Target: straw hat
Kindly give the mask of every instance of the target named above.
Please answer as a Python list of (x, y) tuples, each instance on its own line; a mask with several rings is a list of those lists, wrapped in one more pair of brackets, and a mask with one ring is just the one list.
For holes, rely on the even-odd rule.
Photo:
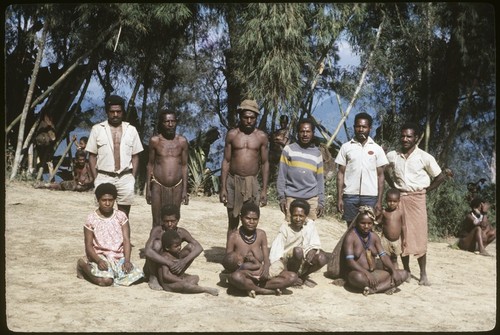
[(251, 111), (257, 114), (260, 114), (259, 108), (257, 103), (255, 100), (251, 100), (248, 99), (244, 100), (243, 100), (237, 109), (241, 112), (244, 111)]

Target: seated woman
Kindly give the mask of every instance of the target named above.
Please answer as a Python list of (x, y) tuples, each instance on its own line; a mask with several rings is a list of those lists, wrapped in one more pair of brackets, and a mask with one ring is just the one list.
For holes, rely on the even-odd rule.
[[(383, 249), (381, 243), (380, 239), (377, 234), (372, 232), (375, 217), (373, 209), (367, 206), (360, 206), (358, 214), (353, 221), (349, 229), (346, 233), (342, 246), (342, 253), (345, 258), (341, 271), (348, 285), (353, 288), (360, 291), (365, 295), (383, 292), (390, 295), (396, 291), (396, 287), (403, 283), (411, 274), (405, 270), (395, 269), (390, 258)], [(375, 268), (375, 257), (378, 255), (383, 265), (382, 269)]]
[(458, 247), (463, 250), (474, 252), (478, 250), (481, 255), (489, 256), (485, 249), (488, 244), (495, 240), (496, 236), (496, 229), (492, 227), (487, 218), (487, 212), (489, 208), (489, 204), (479, 197), (476, 197), (470, 202), (471, 210), (466, 216), (463, 223), (462, 229), (459, 236)]

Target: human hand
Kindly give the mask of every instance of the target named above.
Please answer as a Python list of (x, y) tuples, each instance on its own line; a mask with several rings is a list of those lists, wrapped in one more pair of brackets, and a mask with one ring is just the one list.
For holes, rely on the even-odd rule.
[(281, 199), (279, 203), (280, 209), (282, 212), (283, 213), (286, 215), (287, 210), (286, 207), (286, 199)]
[(260, 196), (260, 206), (263, 207), (267, 205), (267, 192), (264, 190), (262, 190)]
[(122, 269), (123, 269), (125, 273), (129, 273), (133, 268), (133, 266), (131, 262), (129, 261), (125, 261), (123, 265), (122, 264)]
[(222, 204), (223, 202), (225, 206), (227, 203), (227, 192), (224, 188), (222, 189), (221, 190), (219, 195), (219, 199)]
[(378, 281), (376, 277), (371, 273), (366, 273), (366, 276), (368, 280), (368, 286), (371, 288), (376, 289), (377, 285), (378, 285)]
[(322, 216), (324, 212), (324, 207), (322, 205), (318, 205), (317, 209), (316, 210), (316, 214), (318, 218)]
[(375, 217), (378, 217), (382, 212), (382, 206), (380, 202), (377, 202), (375, 206), (374, 207), (374, 211)]
[(149, 187), (146, 187), (145, 194), (145, 196), (147, 204), (151, 205), (151, 194), (149, 190)]
[(102, 259), (101, 259), (97, 262), (98, 268), (99, 270), (104, 271), (108, 270), (108, 267), (107, 262)]
[(186, 193), (188, 192), (183, 192), (182, 197), (182, 202), (184, 205), (188, 205), (189, 203), (189, 194)]
[(174, 260), (173, 263), (169, 268), (172, 273), (175, 274), (179, 275), (183, 271), (185, 267), (185, 263), (184, 259), (180, 259), (182, 260)]
[(337, 204), (337, 209), (338, 213), (343, 214), (344, 212), (344, 206), (343, 199), (338, 199)]

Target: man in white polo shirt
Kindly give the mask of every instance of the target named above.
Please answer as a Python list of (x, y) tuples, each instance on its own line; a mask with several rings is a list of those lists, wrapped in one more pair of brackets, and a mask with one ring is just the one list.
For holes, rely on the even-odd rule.
[(139, 153), (144, 150), (136, 128), (129, 123), (122, 121), (125, 108), (125, 103), (124, 99), (116, 95), (111, 95), (105, 99), (105, 108), (108, 119), (93, 126), (90, 133), (87, 145), (85, 149), (89, 154), (89, 161), (90, 171), (94, 179), (94, 183), (95, 187), (103, 183), (112, 183), (117, 189), (118, 193), (116, 201), (119, 210), (123, 211), (128, 217), (134, 196), (135, 177), (138, 171), (139, 161)]
[(369, 136), (373, 120), (369, 114), (365, 113), (360, 113), (355, 116), (354, 125), (355, 137), (342, 145), (334, 163), (338, 164), (337, 183), (337, 208), (339, 212), (343, 214), (343, 218), (346, 222), (348, 227), (357, 214), (360, 206), (364, 205), (374, 208), (376, 215), (380, 214), (382, 209), (382, 199), (384, 183), (384, 166), (388, 164), (384, 150)]
[(401, 151), (390, 151), (387, 155), (389, 163), (385, 172), (389, 185), (399, 190), (401, 194), (400, 204), (406, 229), (402, 241), (402, 252), (401, 257), (404, 269), (409, 272), (409, 256), (413, 255), (417, 258), (420, 271), (420, 278), (419, 285), (430, 285), (426, 272), (426, 258), (428, 231), (426, 204), (426, 194), (437, 187), (446, 179), (446, 175), (441, 169), (432, 155), (418, 148), (418, 141), (420, 137), (420, 132), (417, 124), (407, 123), (402, 126), (401, 135)]

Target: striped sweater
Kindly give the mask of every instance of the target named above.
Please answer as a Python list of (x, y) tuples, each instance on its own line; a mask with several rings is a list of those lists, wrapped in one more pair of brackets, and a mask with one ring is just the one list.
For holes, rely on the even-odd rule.
[(311, 146), (303, 149), (298, 143), (293, 143), (285, 146), (282, 152), (280, 160), (277, 184), (278, 199), (283, 199), (289, 197), (304, 199), (308, 199), (317, 196), (319, 199), (318, 204), (324, 207), (324, 186), (323, 159), (320, 150), (315, 146)]

